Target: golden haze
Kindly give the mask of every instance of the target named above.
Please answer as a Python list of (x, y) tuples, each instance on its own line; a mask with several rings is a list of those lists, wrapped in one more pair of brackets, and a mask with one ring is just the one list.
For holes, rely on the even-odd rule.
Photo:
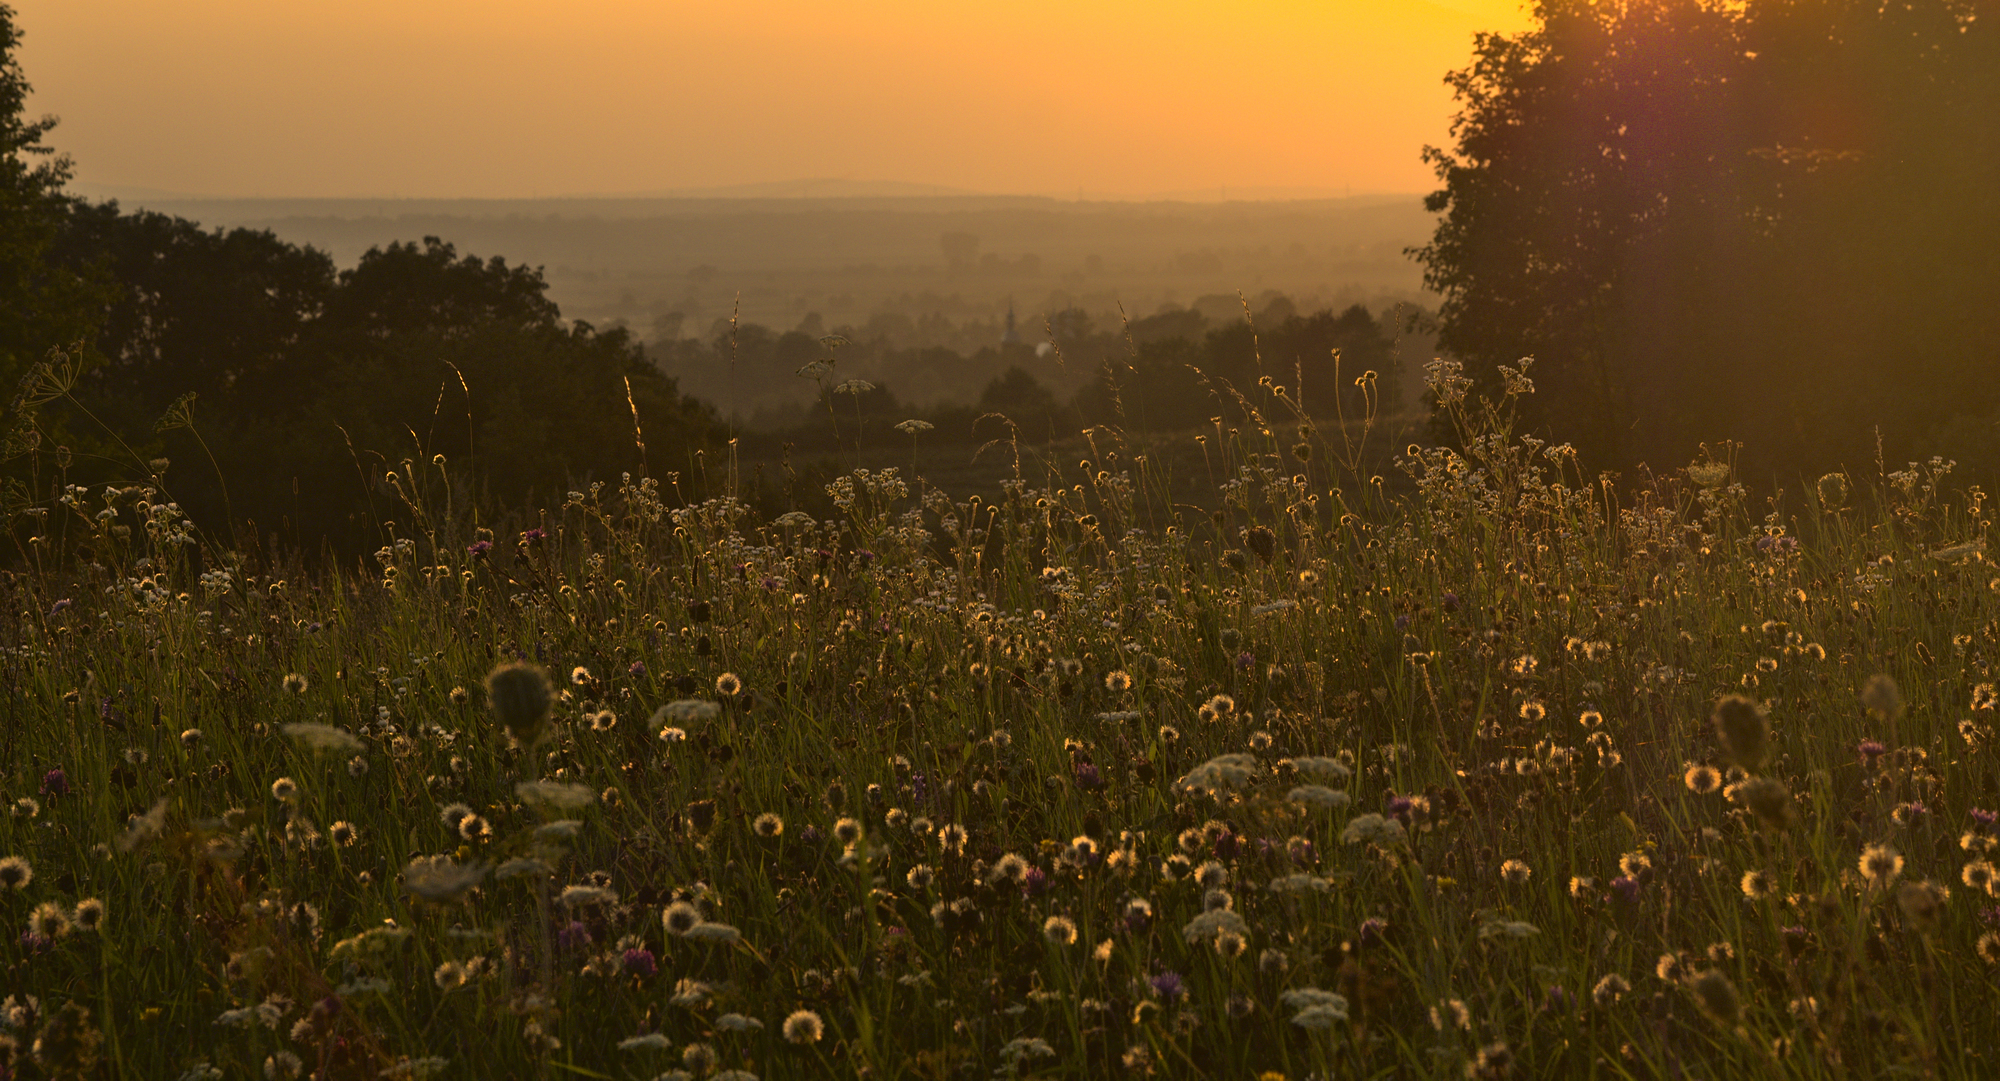
[(1452, 104), (1441, 77), (1466, 62), (1475, 30), (1521, 30), (1529, 20), (1514, 0), (1330, 0), (1326, 2), (908, 2), (573, 0), (561, 4), (500, 0), (15, 0), (35, 110), (63, 117), (54, 139), (88, 184), (218, 195), (469, 197), (636, 193), (814, 177), (898, 180), (982, 191), (1123, 197), (1424, 190), (1432, 185), (1418, 148), (1446, 140)]

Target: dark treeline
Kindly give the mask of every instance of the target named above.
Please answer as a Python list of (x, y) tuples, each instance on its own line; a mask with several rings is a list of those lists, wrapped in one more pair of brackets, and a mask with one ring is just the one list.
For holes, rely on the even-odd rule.
[[(1100, 328), (1080, 309), (1060, 311), (1036, 328), (1039, 344), (1007, 343), (964, 354), (943, 347), (901, 348), (851, 327), (821, 337), (798, 330), (777, 334), (754, 324), (719, 330), (710, 341), (691, 339), (651, 347), (668, 371), (716, 373), (701, 384), (719, 408), (729, 412), (732, 380), (754, 401), (769, 402), (773, 385), (810, 396), (775, 408), (769, 404), (743, 417), (748, 453), (763, 455), (786, 443), (801, 451), (864, 449), (909, 442), (894, 426), (909, 419), (924, 420), (943, 440), (988, 439), (999, 433), (993, 413), (1009, 421), (1022, 441), (1041, 443), (1104, 424), (1135, 433), (1166, 433), (1206, 427), (1217, 417), (1234, 426), (1246, 416), (1238, 398), (1267, 398), (1255, 389), (1262, 380), (1285, 390), (1317, 422), (1395, 411), (1404, 406), (1395, 373), (1395, 329), (1360, 305), (1301, 316), (1280, 296), (1257, 311), (1213, 326), (1198, 310), (1173, 309), (1117, 327)], [(899, 394), (907, 384), (924, 388), (942, 372), (962, 382), (967, 371), (994, 373), (966, 400), (916, 406)], [(1364, 388), (1355, 381), (1371, 371), (1379, 377)]]
[[(208, 231), (179, 218), (71, 203), (49, 250), (49, 262), (96, 287), (88, 314), (95, 329), (73, 357), (80, 373), (66, 396), (35, 410), (16, 402), (15, 429), (41, 431), (30, 458), (58, 457), (77, 481), (129, 478), (136, 460), (168, 462), (158, 473), (166, 491), (212, 531), (233, 538), (243, 527), (312, 552), (327, 542), (348, 553), (380, 542), (379, 520), (398, 516), (386, 474), (407, 464), (466, 506), (513, 507), (559, 498), (567, 486), (646, 467), (681, 468), (709, 440), (712, 412), (678, 392), (626, 332), (564, 321), (535, 270), (464, 255), (436, 238), (369, 251), (353, 269), (337, 271), (328, 256), (258, 231)], [(632, 427), (635, 412), (646, 445), (643, 457)]]
[(1993, 378), (2000, 335), (2000, 69), (2000, 29), (1990, 5), (1959, 0), (1542, 0), (1538, 28), (1516, 36), (1481, 36), (1471, 65), (1451, 78), (1461, 106), (1453, 149), (1428, 151), (1443, 185), (1429, 205), (1444, 215), (1431, 244), (1416, 254), (1443, 297), (1441, 343), (1487, 380), (1495, 363), (1533, 354), (1539, 423), (1603, 463), (1682, 464), (1696, 441), (1740, 440), (1753, 473), (1794, 483), (1801, 472), (1873, 465), (1878, 424), (1892, 470), (1906, 457), (1939, 452), (1992, 470), (2000, 461), (2000, 381)]

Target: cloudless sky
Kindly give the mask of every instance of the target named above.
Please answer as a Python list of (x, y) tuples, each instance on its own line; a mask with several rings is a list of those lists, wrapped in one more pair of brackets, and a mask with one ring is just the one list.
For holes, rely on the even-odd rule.
[(1446, 141), (1453, 105), (1442, 76), (1467, 62), (1476, 30), (1519, 31), (1530, 21), (1517, 0), (989, 0), (555, 0), (12, 0), (25, 38), (19, 57), (35, 90), (28, 111), (61, 117), (51, 142), (74, 158), (80, 183), (221, 196), (510, 197), (632, 193), (819, 177), (896, 180), (990, 192), (1136, 197), (1173, 193), (1414, 192), (1434, 187), (1419, 148)]

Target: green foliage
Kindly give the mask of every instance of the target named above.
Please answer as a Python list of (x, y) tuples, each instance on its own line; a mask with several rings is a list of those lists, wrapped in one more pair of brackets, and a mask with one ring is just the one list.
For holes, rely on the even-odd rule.
[[(463, 256), (436, 238), (369, 251), (355, 267), (337, 273), (325, 254), (249, 230), (206, 231), (192, 222), (104, 205), (75, 207), (55, 254), (65, 265), (97, 269), (120, 284), (94, 345), (101, 362), (77, 386), (78, 404), (136, 449), (73, 479), (129, 476), (141, 457), (183, 461), (166, 479), (175, 499), (229, 536), (244, 519), (310, 552), (325, 544), (353, 555), (379, 542), (372, 502), (391, 494), (380, 478), (404, 460), (453, 462), (458, 507), (512, 507), (621, 470), (680, 469), (707, 440), (708, 411), (679, 392), (622, 329), (604, 332), (562, 320), (537, 270)], [(629, 420), (634, 410), (649, 447), (642, 454)]]
[(1480, 369), (1533, 354), (1543, 392), (1532, 418), (1610, 463), (1670, 460), (1690, 438), (1741, 441), (1758, 474), (1876, 458), (1876, 425), (1892, 459), (1937, 451), (1944, 427), (1988, 424), (2000, 403), (1987, 361), (2000, 320), (1990, 256), (2000, 238), (2000, 215), (1985, 194), (2000, 171), (2000, 148), (1990, 120), (2000, 105), (2000, 32), (1953, 0), (1736, 4), (1702, 0), (1643, 0), (1613, 4), (1552, 0), (1536, 5), (1539, 26), (1518, 36), (1482, 35), (1470, 66), (1450, 78), (1460, 103), (1452, 148), (1426, 150), (1442, 185), (1428, 204), (1443, 215), (1430, 245), (1417, 252), (1430, 286), (1444, 295), (1440, 344)]
[(1284, 464), (1285, 440), (1255, 432), (1214, 443), (1220, 512), (1194, 515), (1112, 433), (1078, 466), (1008, 483), (994, 500), (952, 496), (895, 470), (855, 470), (827, 486), (835, 514), (760, 517), (732, 496), (686, 501), (647, 478), (575, 492), (519, 535), (455, 537), (413, 462), (393, 479), (401, 530), (365, 571), (289, 572), (254, 553), (199, 549), (186, 518), (149, 488), (68, 489), (56, 506), (93, 558), (33, 550), (31, 569), (4, 579), (10, 725), (0, 761), (0, 910), (15, 1074), (421, 1076), (849, 1076), (1377, 1076), (1980, 1076), (1990, 1073), (1995, 752), (2000, 600), (1982, 492), (1948, 493), (1942, 461), (1755, 514), (1727, 461), (1702, 460), (1625, 496), (1582, 472), (1575, 450), (1513, 433), (1533, 384), (1516, 368), (1490, 403), (1443, 361), (1431, 381), (1463, 449), (1419, 448), (1401, 461), (1417, 495), (1399, 503), (1332, 490), (1324, 464)]
[(46, 255), (55, 242), (69, 202), (62, 191), (71, 174), (71, 161), (42, 142), (56, 122), (53, 118), (29, 120), (22, 114), (30, 87), (16, 57), (21, 37), (13, 7), (0, 3), (0, 385), (11, 385), (51, 351), (88, 336), (102, 286), (88, 274), (52, 265)]

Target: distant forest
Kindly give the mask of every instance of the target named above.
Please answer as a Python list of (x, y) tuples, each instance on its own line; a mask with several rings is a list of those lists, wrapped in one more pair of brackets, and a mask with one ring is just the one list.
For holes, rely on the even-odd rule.
[[(1990, 479), (2000, 457), (2000, 27), (1955, 0), (1799, 0), (1745, 5), (1697, 0), (1544, 0), (1529, 33), (1479, 38), (1470, 66), (1450, 77), (1460, 104), (1451, 146), (1427, 151), (1439, 177), (1430, 242), (1408, 252), (1440, 302), (1433, 322), (1411, 307), (1303, 304), (1263, 288), (1231, 311), (1227, 294), (1159, 304), (1112, 322), (1095, 301), (1019, 311), (1018, 342), (1003, 343), (990, 322), (954, 347), (882, 320), (827, 320), (788, 302), (784, 321), (659, 311), (650, 333), (562, 317), (541, 270), (430, 237), (368, 246), (343, 270), (328, 252), (257, 229), (210, 229), (178, 217), (71, 198), (69, 163), (45, 144), (54, 122), (27, 120), (12, 12), (0, 5), (0, 360), (10, 384), (0, 499), (22, 541), (66, 484), (148, 482), (220, 535), (351, 554), (378, 545), (398, 485), (430, 485), (457, 507), (520, 508), (626, 472), (701, 477), (724, 452), (783, 461), (915, 444), (903, 421), (931, 424), (929, 440), (1070, 440), (1092, 425), (1155, 436), (1239, 423), (1284, 390), (1318, 424), (1368, 408), (1393, 415), (1427, 409), (1407, 383), (1432, 343), (1408, 333), (1430, 321), (1439, 347), (1491, 391), (1500, 365), (1534, 357), (1524, 431), (1579, 446), (1588, 467), (1631, 474), (1679, 467), (1705, 442), (1759, 484), (1793, 488), (1822, 472), (1943, 453)], [(1043, 272), (931, 221), (926, 242), (945, 266), (898, 273), (968, 281)], [(1097, 290), (1110, 270), (1084, 259), (1070, 281)], [(1174, 273), (1216, 272), (1199, 251)], [(1378, 372), (1369, 401), (1355, 379)]]

